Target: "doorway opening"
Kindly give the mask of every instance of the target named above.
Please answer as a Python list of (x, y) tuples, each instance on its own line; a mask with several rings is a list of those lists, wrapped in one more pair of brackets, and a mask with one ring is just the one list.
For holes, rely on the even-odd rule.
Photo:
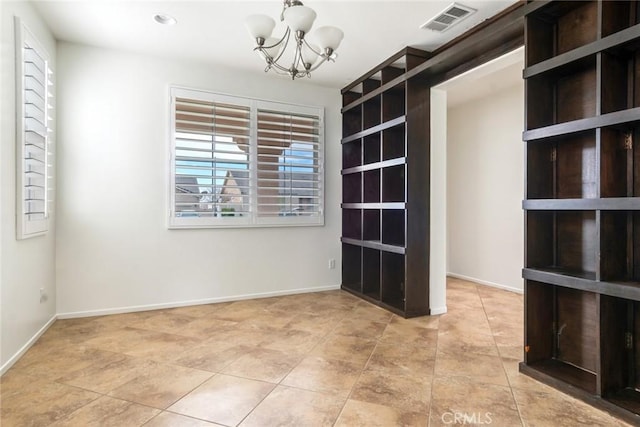
[(523, 292), (522, 278), (524, 226), (522, 206), (524, 183), (524, 145), (521, 138), (524, 127), (524, 83), (522, 79), (522, 70), (524, 66), (524, 48), (522, 47), (431, 88), (431, 209), (430, 288), (431, 314), (446, 313), (446, 276), (454, 277), (517, 292)]

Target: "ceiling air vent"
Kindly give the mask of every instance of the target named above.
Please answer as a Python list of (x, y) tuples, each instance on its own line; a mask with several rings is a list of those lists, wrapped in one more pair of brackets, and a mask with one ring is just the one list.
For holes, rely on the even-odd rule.
[(420, 28), (434, 30), (434, 31), (443, 32), (472, 14), (477, 11), (474, 9), (457, 3), (453, 3), (442, 12), (434, 18), (421, 25)]

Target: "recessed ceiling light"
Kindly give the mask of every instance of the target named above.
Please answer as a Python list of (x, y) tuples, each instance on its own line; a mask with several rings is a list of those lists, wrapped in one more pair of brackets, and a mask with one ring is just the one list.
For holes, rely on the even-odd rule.
[(160, 24), (167, 25), (175, 25), (178, 21), (173, 17), (169, 15), (163, 14), (156, 14), (153, 19), (158, 23)]

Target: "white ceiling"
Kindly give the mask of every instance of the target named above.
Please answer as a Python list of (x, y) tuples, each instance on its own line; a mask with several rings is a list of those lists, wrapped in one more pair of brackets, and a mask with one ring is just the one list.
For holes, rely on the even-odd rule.
[[(181, 60), (187, 60), (263, 73), (264, 64), (252, 50), (253, 44), (244, 26), (244, 18), (249, 14), (262, 13), (278, 19), (282, 3), (278, 0), (247, 1), (241, 0), (176, 1), (89, 0), (61, 1), (49, 0), (33, 2), (58, 40), (141, 53)], [(304, 2), (318, 13), (314, 27), (331, 24), (342, 29), (345, 34), (335, 63), (325, 64), (313, 73), (310, 83), (339, 88), (343, 87), (406, 46), (433, 50), (514, 3), (517, 0), (464, 0), (458, 1), (479, 11), (442, 34), (418, 27), (447, 8), (453, 1), (427, 0), (399, 1), (309, 0)], [(152, 20), (157, 13), (168, 14), (178, 19), (178, 24), (173, 26), (159, 25)], [(284, 33), (280, 22), (273, 35)]]

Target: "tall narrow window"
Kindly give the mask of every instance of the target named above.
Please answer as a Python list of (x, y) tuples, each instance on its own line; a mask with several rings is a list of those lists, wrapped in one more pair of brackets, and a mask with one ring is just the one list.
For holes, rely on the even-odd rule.
[(235, 97), (172, 87), (170, 210), (169, 226), (175, 228), (310, 225), (323, 225), (322, 155), (323, 151), (323, 109), (315, 107), (306, 107)]
[(16, 156), (17, 176), (17, 238), (22, 239), (47, 233), (49, 225), (53, 169), (52, 160), (53, 127), (52, 110), (52, 84), (53, 74), (49, 65), (49, 57), (47, 52), (17, 17), (15, 21), (17, 62), (16, 67), (16, 94), (17, 104), (16, 108), (17, 142)]

